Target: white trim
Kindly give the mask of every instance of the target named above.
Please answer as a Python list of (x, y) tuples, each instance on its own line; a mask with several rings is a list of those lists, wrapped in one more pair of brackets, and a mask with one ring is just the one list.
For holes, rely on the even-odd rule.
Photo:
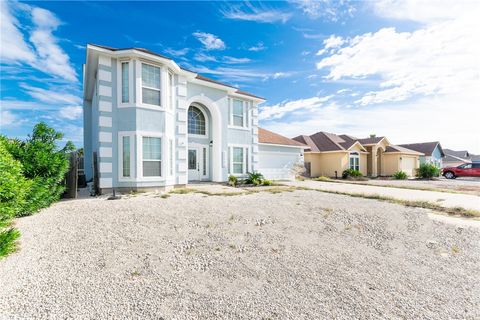
[(108, 142), (106, 143), (112, 142), (112, 133), (110, 132), (104, 132), (100, 131), (99, 134), (99, 142)]
[(99, 180), (99, 184), (100, 188), (112, 188), (113, 184), (112, 182), (112, 178), (100, 178)]
[[(117, 159), (118, 167), (118, 181), (131, 181), (136, 180), (135, 170), (136, 166), (135, 165), (136, 161), (135, 152), (135, 145), (136, 141), (135, 136), (135, 131), (119, 131), (118, 134), (118, 155)], [(126, 136), (130, 137), (130, 177), (124, 177), (123, 174), (123, 137), (128, 137)]]
[(100, 164), (99, 169), (100, 173), (112, 173), (112, 163), (110, 162), (100, 162)]
[(112, 97), (112, 90), (111, 86), (110, 86), (99, 84), (98, 92), (98, 96), (111, 97)]
[(111, 158), (112, 156), (112, 148), (110, 147), (99, 147), (99, 157), (102, 158)]
[(111, 67), (111, 57), (102, 55), (99, 55), (99, 57), (98, 61), (99, 65), (103, 65), (109, 67)]
[[(214, 101), (207, 97), (201, 95), (197, 95), (192, 97), (186, 101), (186, 107), (185, 112), (188, 117), (188, 108), (192, 103), (196, 102), (201, 104), (207, 108), (210, 113), (211, 118), (210, 120), (212, 125), (211, 130), (211, 139), (213, 143), (211, 151), (211, 163), (212, 165), (211, 180), (215, 182), (223, 182), (223, 172), (221, 164), (222, 140), (222, 118), (220, 110), (218, 106)], [(187, 138), (186, 148), (188, 148), (188, 133)]]
[(111, 117), (103, 116), (99, 116), (99, 127), (112, 127), (112, 119)]
[(99, 100), (98, 105), (99, 111), (107, 112), (111, 112), (112, 110), (112, 103), (111, 101)]

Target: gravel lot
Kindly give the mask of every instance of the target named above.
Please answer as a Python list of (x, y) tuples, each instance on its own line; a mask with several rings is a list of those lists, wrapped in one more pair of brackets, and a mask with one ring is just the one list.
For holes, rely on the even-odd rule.
[(93, 319), (119, 318), (166, 319), (197, 319), (216, 318), (253, 319), (352, 319), (480, 319), (480, 229), (476, 223), (462, 223), (454, 218), (432, 219), (430, 210), (410, 208), (383, 202), (311, 191), (296, 191), (276, 194), (264, 193), (233, 196), (210, 196), (199, 194), (174, 195), (165, 199), (150, 193), (114, 201), (99, 198), (61, 202), (35, 216), (19, 219), (16, 226), (22, 231), (21, 250), (0, 262), (0, 318), (66, 319), (70, 318)]

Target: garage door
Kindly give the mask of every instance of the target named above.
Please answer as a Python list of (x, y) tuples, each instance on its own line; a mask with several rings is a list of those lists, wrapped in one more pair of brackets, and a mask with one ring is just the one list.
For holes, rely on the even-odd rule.
[(265, 178), (273, 180), (291, 180), (296, 179), (292, 170), (293, 166), (300, 161), (303, 161), (303, 159), (300, 155), (301, 151), (293, 148), (285, 149), (285, 148), (281, 151), (273, 151), (272, 148), (268, 148), (262, 147), (259, 151), (258, 171), (263, 174)]
[(410, 176), (414, 176), (415, 174), (416, 162), (417, 162), (415, 157), (407, 157), (403, 156), (401, 162), (401, 170), (405, 172), (406, 174)]

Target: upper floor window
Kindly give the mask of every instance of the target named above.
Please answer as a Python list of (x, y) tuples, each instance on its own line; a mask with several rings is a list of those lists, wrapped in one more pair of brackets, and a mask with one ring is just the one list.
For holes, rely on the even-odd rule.
[(146, 104), (161, 106), (161, 93), (160, 68), (147, 64), (142, 63), (142, 102)]
[(205, 135), (206, 135), (206, 126), (205, 117), (202, 111), (198, 108), (194, 106), (190, 106), (188, 112), (188, 134)]
[(232, 110), (231, 115), (232, 113), (231, 124), (234, 126), (241, 127), (245, 127), (246, 125), (246, 119), (245, 104), (244, 102), (240, 100), (234, 99), (232, 105)]
[(173, 98), (174, 92), (173, 94), (174, 86), (174, 77), (172, 73), (170, 72), (168, 72), (168, 80), (167, 99), (168, 108), (173, 109)]
[(129, 62), (122, 62), (121, 65), (121, 99), (122, 103), (128, 103), (129, 101)]

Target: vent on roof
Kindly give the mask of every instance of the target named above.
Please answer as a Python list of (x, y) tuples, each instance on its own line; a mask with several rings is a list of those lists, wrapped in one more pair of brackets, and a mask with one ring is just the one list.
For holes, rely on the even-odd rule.
[(370, 138), (375, 138), (376, 136), (376, 134), (370, 134)]

